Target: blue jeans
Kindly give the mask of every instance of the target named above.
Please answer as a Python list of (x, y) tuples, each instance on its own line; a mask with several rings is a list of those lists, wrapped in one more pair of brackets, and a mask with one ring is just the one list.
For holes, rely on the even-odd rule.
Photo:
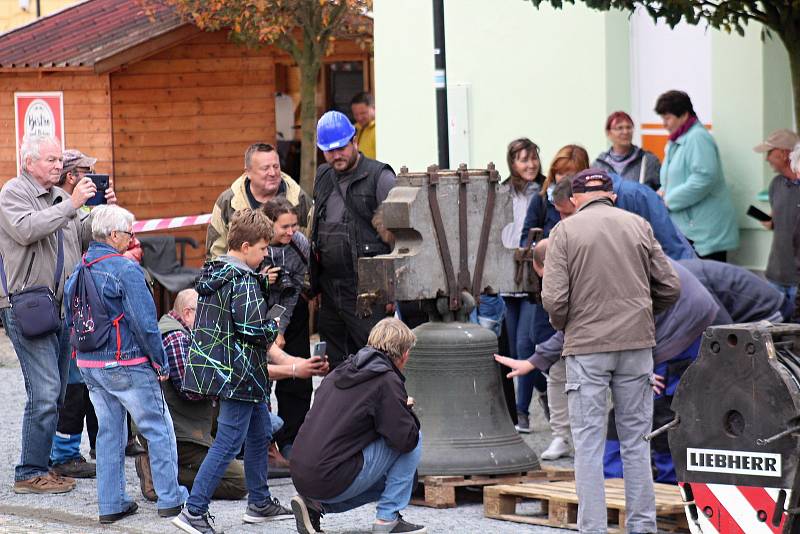
[(125, 511), (132, 500), (125, 491), (125, 449), (127, 441), (126, 411), (130, 414), (139, 431), (147, 440), (154, 488), (158, 496), (158, 509), (165, 509), (184, 504), (188, 495), (187, 488), (178, 485), (177, 449), (172, 421), (155, 372), (149, 364), (122, 366), (115, 364), (107, 368), (82, 368), (81, 372), (87, 386), (98, 419), (97, 454), (97, 484), (99, 512), (101, 516)]
[(195, 515), (206, 514), (212, 496), (228, 466), (244, 445), (244, 465), (249, 504), (261, 506), (270, 498), (268, 483), (268, 450), (272, 435), (272, 425), (267, 405), (264, 401), (260, 403), (221, 399), (217, 424), (217, 433), (214, 441), (197, 473), (187, 505), (189, 512)]
[(401, 454), (387, 445), (383, 438), (377, 439), (362, 450), (363, 458), (363, 467), (351, 484), (343, 493), (331, 499), (321, 501), (325, 513), (340, 513), (377, 501), (376, 518), (385, 521), (395, 521), (398, 517), (398, 513), (408, 506), (413, 488), (415, 473), (420, 460), (422, 449), (422, 434), (420, 434), (417, 446), (410, 452)]
[(276, 414), (270, 412), (269, 416), (270, 420), (271, 428), (271, 434), (274, 435), (284, 426), (284, 422), (282, 418), (281, 418)]
[[(535, 304), (529, 301), (527, 297), (503, 297), (506, 307), (506, 329), (508, 333), (510, 356), (519, 360), (527, 359), (534, 353), (535, 347), (533, 332)], [(517, 389), (516, 394), (517, 412), (524, 414), (529, 414), (529, 408), (533, 395), (534, 387), (540, 391), (546, 391), (546, 380), (540, 370), (536, 369), (531, 373), (517, 377)]]
[(62, 406), (66, 390), (69, 365), (69, 353), (68, 330), (63, 324), (60, 332), (34, 339), (23, 337), (11, 308), (0, 309), (3, 323), (19, 360), (25, 386), (27, 398), (23, 414), (20, 463), (15, 467), (15, 481), (25, 480), (47, 473), (49, 469), (49, 459), (58, 418), (58, 412)]
[(784, 321), (790, 321), (794, 312), (797, 293), (798, 289), (798, 285), (786, 285), (768, 280), (768, 281), (772, 286), (783, 294), (785, 298), (784, 306), (782, 310)]

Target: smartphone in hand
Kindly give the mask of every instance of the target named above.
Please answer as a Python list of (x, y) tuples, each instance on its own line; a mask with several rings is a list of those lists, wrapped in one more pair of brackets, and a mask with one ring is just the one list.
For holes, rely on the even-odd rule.
[(269, 310), (268, 314), (267, 319), (275, 320), (280, 318), (287, 309), (283, 306), (276, 304)]
[(315, 342), (312, 352), (311, 356), (317, 356), (324, 357), (326, 353), (326, 342), (317, 342), (316, 344)]
[(96, 187), (96, 192), (93, 197), (86, 201), (85, 206), (95, 206), (107, 203), (105, 197), (106, 191), (109, 186), (109, 175), (105, 174), (87, 174), (84, 176), (90, 178)]
[(772, 220), (772, 217), (768, 214), (752, 205), (750, 205), (747, 211), (747, 215), (761, 222), (767, 222)]

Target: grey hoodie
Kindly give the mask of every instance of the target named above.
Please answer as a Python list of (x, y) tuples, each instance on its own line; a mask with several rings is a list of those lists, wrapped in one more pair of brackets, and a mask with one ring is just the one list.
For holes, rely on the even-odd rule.
[(611, 153), (611, 149), (600, 154), (596, 160), (592, 163), (592, 167), (598, 168), (618, 174), (626, 180), (640, 182), (642, 167), (642, 161), (646, 162), (642, 183), (649, 185), (652, 189), (657, 191), (660, 187), (660, 162), (657, 156), (652, 153), (634, 145), (633, 148), (633, 154), (625, 160), (623, 167), (619, 170), (612, 162), (614, 161)]

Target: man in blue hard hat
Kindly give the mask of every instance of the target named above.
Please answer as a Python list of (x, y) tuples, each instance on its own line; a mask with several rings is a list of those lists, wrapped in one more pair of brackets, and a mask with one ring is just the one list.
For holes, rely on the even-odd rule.
[(369, 257), (390, 252), (389, 236), (376, 228), (381, 227), (378, 208), (395, 184), (395, 173), (389, 165), (366, 157), (358, 149), (355, 129), (346, 116), (338, 111), (329, 111), (320, 118), (317, 128), (317, 146), (323, 151), (326, 162), (318, 168), (314, 188), (315, 207), (312, 222), (312, 290), (321, 296), (321, 300), (318, 326), (321, 340), (327, 342), (327, 352), (332, 369), (366, 344), (370, 330), (384, 315), (381, 309), (364, 318), (356, 312), (357, 278), (357, 262), (359, 257)]

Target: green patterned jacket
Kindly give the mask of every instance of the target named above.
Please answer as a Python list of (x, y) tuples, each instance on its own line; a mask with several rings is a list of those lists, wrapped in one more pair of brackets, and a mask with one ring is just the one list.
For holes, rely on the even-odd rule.
[(223, 256), (215, 260), (206, 262), (196, 287), (199, 297), (191, 345), (182, 389), (185, 391), (234, 400), (260, 402), (267, 401), (269, 397), (267, 350), (279, 332), (276, 321), (267, 319), (268, 307), (265, 297), (267, 293), (267, 280), (238, 260), (229, 256)]

